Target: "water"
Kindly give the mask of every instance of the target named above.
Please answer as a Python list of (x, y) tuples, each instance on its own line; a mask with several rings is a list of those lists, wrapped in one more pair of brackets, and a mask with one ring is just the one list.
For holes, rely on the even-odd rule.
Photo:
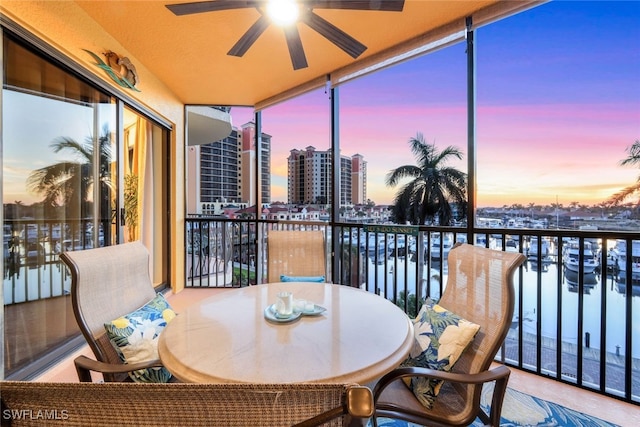
[[(632, 296), (632, 331), (626, 331), (626, 296), (614, 278), (608, 275), (603, 283), (596, 274), (585, 275), (583, 295), (578, 292), (577, 274), (560, 268), (560, 293), (558, 293), (558, 266), (550, 263), (545, 270), (539, 273), (531, 269), (525, 271), (522, 290), (523, 312), (523, 331), (536, 334), (537, 319), (536, 310), (538, 302), (538, 277), (540, 277), (541, 301), (541, 336), (556, 338), (558, 301), (560, 300), (562, 313), (561, 321), (562, 329), (560, 340), (574, 344), (585, 344), (588, 333), (591, 348), (600, 349), (601, 329), (601, 320), (605, 319), (605, 349), (609, 352), (624, 355), (626, 338), (629, 332), (632, 336), (632, 357), (640, 358), (640, 297)], [(581, 341), (578, 336), (578, 324), (581, 319), (585, 336)], [(578, 309), (581, 298), (583, 307), (583, 317), (579, 320)]]
[[(624, 293), (624, 286), (619, 286), (615, 279), (608, 274), (605, 282), (601, 282), (599, 276), (592, 274), (585, 275), (583, 295), (578, 294), (578, 273), (567, 271), (553, 263), (544, 263), (540, 271), (527, 261), (523, 270), (523, 280), (520, 286), (517, 272), (515, 277), (516, 301), (520, 298), (520, 287), (522, 290), (522, 318), (523, 332), (537, 335), (538, 285), (540, 289), (541, 331), (542, 337), (557, 338), (558, 301), (562, 301), (561, 323), (562, 327), (560, 340), (573, 344), (586, 343), (586, 334), (589, 333), (589, 343), (591, 348), (600, 349), (601, 329), (601, 320), (604, 313), (606, 338), (605, 347), (607, 352), (624, 355), (627, 334), (632, 333), (632, 356), (640, 359), (640, 296), (635, 291), (632, 297), (632, 322), (631, 331), (626, 331), (626, 297)], [(385, 259), (381, 256), (376, 264), (370, 257), (368, 264), (368, 289), (373, 290), (377, 281), (380, 294), (391, 297), (395, 288), (396, 295), (405, 290), (405, 282), (409, 294), (416, 292), (416, 263), (405, 259), (389, 259), (386, 263), (379, 263)], [(441, 279), (446, 284), (447, 270), (445, 263), (442, 270), (442, 278), (439, 264), (432, 264), (433, 269), (429, 270), (425, 267), (421, 279), (423, 296), (428, 276), (430, 276), (431, 295), (435, 297), (439, 296), (439, 284)], [(583, 308), (583, 340), (578, 340), (578, 308), (581, 297)], [(520, 316), (517, 302), (513, 320)], [(602, 302), (605, 298), (606, 302), (603, 311)], [(561, 288), (558, 293), (558, 282)]]

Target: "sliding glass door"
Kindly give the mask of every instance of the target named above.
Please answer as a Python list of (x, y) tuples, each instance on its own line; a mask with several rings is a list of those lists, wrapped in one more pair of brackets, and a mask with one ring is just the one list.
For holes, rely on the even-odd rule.
[(168, 194), (167, 175), (169, 131), (110, 94), (75, 75), (70, 68), (56, 62), (5, 32), (3, 36), (2, 147), (3, 247), (4, 357), (5, 377), (24, 378), (69, 346), (78, 335), (69, 295), (71, 282), (69, 273), (57, 257), (61, 252), (80, 250), (142, 240), (152, 254), (151, 274), (155, 285), (168, 283)]

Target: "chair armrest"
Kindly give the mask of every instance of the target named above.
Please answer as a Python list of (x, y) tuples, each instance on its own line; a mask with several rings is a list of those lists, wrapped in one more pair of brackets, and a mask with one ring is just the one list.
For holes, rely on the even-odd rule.
[(293, 427), (310, 427), (319, 426), (341, 416), (347, 415), (354, 419), (368, 419), (373, 415), (374, 411), (373, 397), (371, 391), (368, 387), (355, 385), (348, 388), (346, 392), (345, 401), (343, 406), (332, 409), (323, 413), (294, 425)]
[(91, 359), (83, 355), (74, 358), (74, 363), (80, 382), (92, 382), (91, 371), (110, 374), (122, 373), (126, 373), (141, 369), (163, 366), (160, 360), (154, 360), (130, 364), (111, 364)]
[(495, 384), (490, 412), (488, 416), (481, 410), (479, 416), (485, 424), (492, 425), (500, 425), (500, 416), (503, 402), (507, 387), (507, 383), (511, 372), (509, 368), (503, 365), (499, 365), (488, 370), (474, 374), (458, 373), (448, 372), (418, 367), (408, 367), (398, 368), (384, 375), (376, 384), (373, 390), (374, 405), (378, 400), (383, 391), (390, 383), (405, 377), (414, 377), (419, 376), (465, 384), (482, 384), (495, 381)]
[(352, 386), (347, 391), (347, 396), (346, 401), (348, 414), (357, 418), (368, 418), (372, 416), (374, 412), (373, 396), (371, 391), (368, 387), (362, 386)]
[(374, 402), (378, 398), (383, 390), (389, 383), (405, 377), (425, 377), (447, 381), (470, 384), (479, 384), (497, 380), (510, 375), (510, 370), (504, 364), (488, 370), (474, 374), (448, 372), (419, 367), (408, 367), (398, 368), (384, 375), (376, 384), (373, 391)]

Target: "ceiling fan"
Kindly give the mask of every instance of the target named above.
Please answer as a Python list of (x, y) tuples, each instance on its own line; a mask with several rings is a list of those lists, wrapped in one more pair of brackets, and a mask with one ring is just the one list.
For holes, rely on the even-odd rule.
[(165, 5), (169, 10), (178, 16), (208, 12), (236, 9), (256, 8), (261, 16), (244, 34), (229, 51), (228, 55), (242, 57), (258, 38), (275, 19), (271, 13), (273, 7), (280, 3), (289, 3), (289, 11), (295, 15), (292, 22), (288, 24), (281, 24), (284, 31), (294, 71), (308, 66), (297, 25), (301, 21), (323, 36), (355, 59), (363, 53), (367, 47), (320, 16), (314, 13), (313, 9), (329, 9), (383, 11), (402, 11), (404, 6), (404, 0), (245, 0), (215, 0)]

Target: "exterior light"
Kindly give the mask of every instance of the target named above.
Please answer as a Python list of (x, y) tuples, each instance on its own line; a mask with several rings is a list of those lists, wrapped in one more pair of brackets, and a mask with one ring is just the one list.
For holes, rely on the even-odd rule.
[(292, 25), (298, 19), (299, 13), (299, 8), (295, 0), (270, 0), (267, 5), (267, 14), (276, 25), (283, 26)]

